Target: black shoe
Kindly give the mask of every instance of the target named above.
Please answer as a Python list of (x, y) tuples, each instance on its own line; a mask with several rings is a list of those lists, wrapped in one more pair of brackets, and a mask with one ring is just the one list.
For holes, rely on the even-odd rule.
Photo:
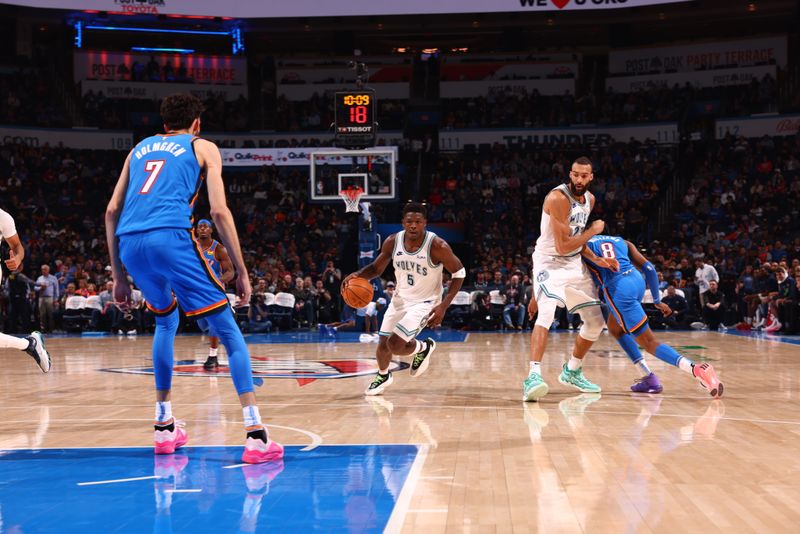
[(412, 377), (416, 377), (424, 373), (427, 369), (430, 362), (430, 357), (436, 349), (436, 342), (430, 337), (425, 340), (426, 347), (422, 352), (415, 354), (411, 365), (410, 374)]
[(218, 357), (214, 356), (209, 356), (205, 363), (203, 365), (204, 370), (209, 371), (217, 371), (219, 368)]

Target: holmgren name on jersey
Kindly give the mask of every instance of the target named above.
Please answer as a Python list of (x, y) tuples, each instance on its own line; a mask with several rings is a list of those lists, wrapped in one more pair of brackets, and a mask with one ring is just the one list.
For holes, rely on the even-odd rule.
[(152, 143), (144, 145), (138, 148), (134, 154), (137, 159), (140, 159), (144, 156), (153, 152), (167, 152), (171, 154), (175, 157), (178, 157), (186, 152), (186, 149), (179, 143), (172, 141), (165, 141), (161, 142), (157, 141)]

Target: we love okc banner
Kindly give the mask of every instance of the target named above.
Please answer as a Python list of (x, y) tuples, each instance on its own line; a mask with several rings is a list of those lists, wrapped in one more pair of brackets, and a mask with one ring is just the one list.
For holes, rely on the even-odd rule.
[(72, 9), (117, 12), (132, 14), (163, 14), (213, 16), (223, 16), (235, 18), (275, 17), (309, 17), (468, 13), (569, 11), (632, 8), (685, 2), (690, 0), (436, 0), (341, 0), (326, 2), (315, 0), (293, 0), (289, 2), (221, 2), (217, 0), (5, 0), (3, 3), (54, 9)]

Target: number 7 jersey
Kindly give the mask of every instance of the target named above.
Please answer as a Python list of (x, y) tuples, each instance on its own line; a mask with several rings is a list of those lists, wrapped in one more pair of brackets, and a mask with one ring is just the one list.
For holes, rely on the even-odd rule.
[(436, 237), (435, 233), (427, 231), (419, 249), (415, 251), (406, 251), (404, 244), (405, 230), (395, 234), (395, 245), (393, 251), (393, 263), (397, 285), (395, 294), (406, 301), (439, 301), (443, 291), (442, 282), (443, 264), (434, 265), (431, 255), (431, 246)]
[(131, 152), (129, 168), (129, 181), (122, 210), (116, 232), (117, 236), (162, 228), (187, 229), (192, 227), (192, 212), (194, 203), (202, 183), (202, 171), (197, 160), (192, 143), (197, 138), (189, 134), (163, 134), (146, 138), (137, 144)]

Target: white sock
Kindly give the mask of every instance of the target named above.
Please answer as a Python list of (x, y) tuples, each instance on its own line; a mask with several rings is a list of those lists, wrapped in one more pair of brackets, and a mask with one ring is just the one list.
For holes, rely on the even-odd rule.
[(172, 411), (171, 401), (167, 401), (163, 402), (156, 402), (155, 413), (155, 420), (160, 423), (167, 422), (171, 420), (173, 416)]
[(218, 353), (218, 348), (210, 348), (209, 351), (209, 357), (217, 357)]
[(678, 361), (678, 368), (683, 371), (688, 373), (693, 374), (693, 362), (685, 357), (681, 357)]
[(642, 377), (646, 377), (650, 375), (651, 371), (643, 357), (643, 359), (636, 363), (637, 368), (639, 369), (642, 376)]
[(244, 424), (246, 428), (257, 426), (263, 426), (260, 415), (258, 407), (254, 405), (243, 407)]
[(426, 343), (418, 340), (415, 340), (416, 346), (413, 354), (417, 354), (424, 351), (427, 347)]
[(5, 334), (0, 333), (0, 348), (14, 348), (20, 350), (24, 350), (28, 348), (29, 344), (29, 340), (26, 338), (22, 338)]
[(389, 368), (388, 366), (384, 369), (380, 369), (379, 367), (379, 374), (383, 375), (387, 375), (389, 372)]
[(571, 356), (567, 364), (568, 370), (573, 371), (575, 371), (581, 368), (583, 363), (581, 359), (576, 358), (575, 356)]
[(530, 361), (529, 373), (535, 373), (541, 376), (541, 362), (534, 361)]

